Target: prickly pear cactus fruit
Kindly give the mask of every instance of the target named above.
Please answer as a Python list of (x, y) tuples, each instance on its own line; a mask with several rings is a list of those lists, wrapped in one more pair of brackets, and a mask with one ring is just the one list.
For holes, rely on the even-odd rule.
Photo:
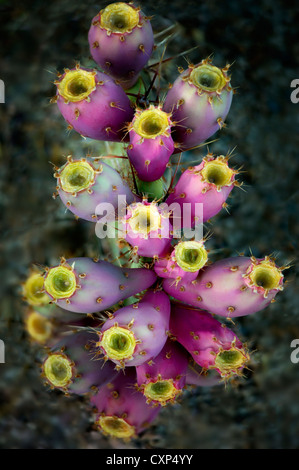
[(150, 106), (147, 110), (136, 110), (134, 117), (128, 128), (130, 140), (130, 144), (127, 149), (127, 153), (130, 160), (136, 171), (139, 178), (144, 181), (155, 181), (162, 177), (165, 171), (170, 158), (174, 150), (174, 145), (171, 133), (171, 124), (170, 115), (161, 110), (161, 107)]
[(158, 406), (154, 407), (147, 404), (146, 399), (141, 393), (137, 393), (135, 389), (136, 377), (136, 368), (128, 368), (125, 375), (121, 371), (115, 379), (100, 389), (96, 395), (92, 396), (90, 403), (95, 408), (96, 416), (95, 423), (100, 430), (106, 435), (127, 440), (133, 438), (146, 429), (149, 425), (157, 416), (160, 410)]
[(88, 313), (92, 313), (109, 308), (121, 300), (141, 292), (151, 286), (156, 281), (156, 276), (154, 272), (145, 268), (128, 269), (119, 267), (105, 261), (95, 261), (85, 257), (66, 260), (63, 259), (59, 265), (46, 269), (44, 280), (44, 290), (58, 306), (73, 312)]
[[(182, 209), (188, 204), (190, 208), (190, 217), (182, 219), (182, 227), (193, 227), (200, 222), (205, 222), (213, 217), (229, 205), (226, 201), (234, 186), (240, 186), (240, 184), (235, 178), (239, 172), (228, 165), (229, 156), (215, 156), (208, 154), (199, 165), (193, 167), (189, 167), (180, 177), (173, 190), (165, 202), (169, 205), (175, 203), (179, 204)], [(202, 206), (202, 218), (197, 208), (200, 203)]]
[(170, 214), (154, 202), (150, 203), (144, 201), (139, 203), (134, 203), (128, 206), (126, 214), (122, 220), (122, 232), (126, 241), (131, 245), (134, 254), (145, 257), (156, 258), (167, 253), (171, 245), (172, 239), (172, 226), (170, 222)]
[(155, 403), (163, 406), (175, 403), (176, 399), (182, 394), (186, 381), (186, 376), (189, 360), (189, 356), (186, 350), (178, 343), (168, 339), (160, 353), (152, 360), (146, 362), (136, 367), (137, 378), (136, 389), (142, 393), (146, 398), (148, 403)]
[(164, 281), (163, 287), (165, 291), (177, 299), (195, 307), (203, 309), (221, 316), (233, 318), (235, 317), (253, 314), (265, 308), (272, 302), (279, 291), (283, 290), (283, 283), (284, 277), (282, 272), (285, 267), (279, 268), (271, 258), (266, 256), (264, 259), (257, 259), (253, 257), (234, 257), (220, 260), (206, 267), (201, 271), (196, 279), (190, 282), (181, 281), (175, 285), (171, 284), (168, 279)]
[(119, 82), (126, 89), (131, 88), (136, 82), (141, 71), (148, 61), (152, 53), (154, 45), (154, 40), (152, 28), (150, 21), (142, 12), (139, 7), (135, 7), (132, 3), (117, 2), (108, 5), (94, 17), (89, 31), (88, 38), (91, 54), (95, 62), (108, 74)]
[(197, 146), (215, 134), (223, 126), (231, 105), (233, 94), (233, 90), (230, 84), (230, 78), (227, 73), (230, 66), (228, 65), (221, 69), (213, 65), (210, 59), (205, 59), (195, 66), (190, 64), (187, 70), (181, 72), (181, 74), (175, 81), (168, 92), (163, 105), (164, 110), (171, 113), (174, 124), (173, 139), (179, 145), (177, 150), (184, 151)]
[(170, 309), (170, 302), (168, 296), (163, 292), (148, 291), (139, 302), (122, 308), (111, 314), (109, 319), (103, 325), (99, 333), (99, 340), (96, 345), (104, 356), (105, 361), (109, 359), (115, 363), (118, 369), (128, 366), (137, 366), (156, 357), (163, 347), (167, 339), (167, 333), (169, 329)]
[(248, 362), (250, 358), (246, 348), (233, 331), (213, 317), (207, 312), (186, 307), (182, 305), (173, 304), (170, 327), (170, 331), (174, 338), (188, 350), (195, 362), (205, 370), (215, 369), (223, 379), (228, 379), (236, 375), (242, 375), (244, 367)]
[[(55, 171), (54, 176), (57, 180), (57, 192), (54, 197), (58, 195), (65, 206), (77, 217), (93, 222), (97, 222), (104, 210), (112, 210), (111, 216), (113, 216), (120, 206), (123, 198), (126, 204), (131, 204), (137, 199), (130, 189), (128, 185), (117, 171), (107, 164), (100, 158), (87, 158), (75, 159), (71, 156), (69, 156), (66, 163), (60, 168)], [(104, 205), (101, 210), (99, 205)], [(107, 217), (110, 217), (108, 211)]]
[(67, 122), (69, 127), (85, 137), (98, 140), (119, 142), (126, 139), (125, 132), (125, 127), (132, 119), (134, 111), (131, 106), (130, 101), (121, 86), (116, 84), (109, 76), (96, 70), (82, 68), (79, 66), (73, 69), (65, 69), (63, 74), (59, 76), (55, 82), (57, 89), (57, 93), (54, 99), (62, 115)]
[[(251, 359), (246, 342), (234, 330), (233, 318), (250, 315), (267, 307), (285, 286), (283, 271), (287, 266), (278, 267), (271, 256), (220, 256), (228, 247), (207, 247), (207, 241), (212, 244), (212, 234), (206, 232), (206, 223), (228, 206), (228, 198), (234, 188), (242, 185), (236, 178), (240, 171), (230, 166), (231, 153), (216, 155), (208, 150), (190, 157), (192, 150), (207, 144), (207, 140), (223, 127), (232, 102), (233, 89), (230, 83), (229, 64), (220, 69), (207, 59), (180, 71), (180, 75), (170, 87), (165, 86), (164, 65), (177, 57), (164, 58), (169, 28), (156, 34), (162, 39), (155, 47), (151, 21), (133, 3), (116, 2), (106, 6), (93, 18), (87, 39), (93, 59), (101, 70), (76, 66), (58, 75), (54, 100), (69, 126), (82, 136), (96, 141), (79, 140), (82, 146), (71, 153), (60, 167), (55, 164), (56, 191), (53, 195), (78, 218), (95, 224), (76, 222), (95, 230), (99, 245), (97, 258), (89, 235), (56, 264), (50, 259), (45, 262), (51, 267), (32, 269), (23, 284), (21, 294), (27, 306), (24, 316), (24, 326), (28, 338), (39, 350), (43, 379), (49, 388), (86, 399), (96, 411), (95, 425), (97, 429), (112, 439), (137, 439), (164, 409), (185, 398), (184, 392), (187, 387), (209, 387), (243, 379)], [(91, 146), (86, 157), (77, 157), (86, 154), (86, 144)], [(218, 229), (218, 245), (222, 226)], [(154, 50), (154, 60), (148, 63)]]

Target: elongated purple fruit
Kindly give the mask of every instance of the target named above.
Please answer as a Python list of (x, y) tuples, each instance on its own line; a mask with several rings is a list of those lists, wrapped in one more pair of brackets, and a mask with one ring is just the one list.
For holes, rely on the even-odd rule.
[(170, 306), (170, 302), (168, 296), (163, 292), (148, 291), (144, 296), (140, 302), (122, 308), (116, 311), (104, 324), (99, 333), (99, 340), (96, 346), (100, 348), (98, 352), (104, 355), (104, 359), (113, 361), (117, 366), (117, 368), (123, 368), (126, 366), (137, 366), (157, 356), (163, 347), (167, 339), (167, 332), (169, 328)]
[(59, 265), (51, 268), (47, 268), (44, 280), (44, 290), (58, 306), (70, 311), (85, 313), (92, 313), (109, 308), (121, 300), (136, 294), (150, 287), (156, 281), (156, 276), (154, 272), (145, 268), (122, 268), (101, 260), (95, 261), (89, 258), (82, 257), (67, 260), (63, 259)]
[(214, 369), (225, 379), (231, 378), (235, 375), (241, 375), (245, 365), (249, 359), (249, 355), (246, 348), (233, 331), (213, 317), (207, 312), (177, 304), (173, 304), (171, 311), (170, 332), (189, 352), (196, 363), (206, 370)]
[(105, 211), (111, 204), (112, 217), (116, 209), (117, 210), (123, 200), (125, 204), (130, 204), (138, 199), (131, 191), (128, 185), (116, 170), (102, 161), (100, 157), (96, 158), (89, 158), (73, 159), (70, 155), (67, 162), (59, 169), (57, 169), (54, 175), (57, 179), (57, 193), (64, 204), (72, 213), (79, 217), (89, 221), (97, 222), (98, 218), (98, 204), (105, 204)]
[(88, 37), (91, 55), (97, 64), (108, 74), (119, 82), (126, 89), (131, 88), (138, 79), (139, 73), (149, 60), (153, 49), (154, 43), (153, 33), (149, 18), (145, 17), (138, 7), (122, 2), (118, 2), (109, 5), (102, 10), (93, 18)]
[(172, 192), (167, 199), (166, 202), (169, 206), (174, 203), (180, 204), (183, 214), (184, 205), (189, 204), (190, 210), (190, 217), (183, 217), (181, 223), (182, 227), (193, 227), (198, 221), (199, 215), (196, 204), (202, 204), (202, 212), (203, 222), (205, 222), (217, 214), (223, 208), (227, 207), (226, 201), (234, 186), (241, 184), (235, 178), (238, 171), (233, 169), (228, 166), (228, 156), (219, 156), (215, 157), (211, 154), (208, 154), (199, 165), (189, 168), (183, 172)]
[(52, 349), (45, 359), (42, 366), (42, 375), (52, 388), (57, 388), (67, 393), (72, 393), (82, 395), (89, 393), (96, 390), (112, 380), (116, 375), (113, 364), (109, 361), (104, 364), (98, 361), (93, 359), (90, 349), (92, 344), (96, 339), (97, 335), (93, 332), (85, 331), (75, 332), (69, 331)]
[(172, 240), (172, 226), (169, 220), (170, 214), (161, 208), (154, 202), (150, 203), (145, 201), (134, 203), (127, 207), (126, 215), (122, 219), (122, 234), (124, 238), (133, 248), (133, 252), (140, 256), (157, 258), (166, 254), (170, 248)]
[(98, 140), (121, 142), (126, 140), (125, 129), (127, 125), (133, 118), (133, 110), (131, 106), (130, 101), (121, 86), (116, 84), (112, 78), (105, 74), (96, 70), (81, 68), (78, 66), (71, 70), (65, 69), (64, 73), (55, 82), (57, 89), (55, 100), (62, 115), (69, 125), (69, 128), (74, 130), (83, 136)]
[(261, 310), (268, 306), (273, 301), (277, 293), (283, 289), (283, 276), (282, 271), (286, 267), (278, 268), (270, 257), (260, 259), (239, 256), (220, 260), (206, 267), (202, 270), (194, 281), (188, 282), (181, 281), (176, 285), (166, 280), (163, 285), (165, 291), (169, 294), (177, 299), (199, 308), (204, 309), (218, 315), (232, 318), (252, 314)]
[(168, 92), (163, 107), (164, 111), (172, 113), (174, 124), (173, 140), (178, 144), (176, 151), (185, 151), (197, 146), (213, 135), (217, 130), (222, 128), (232, 102), (233, 91), (230, 82), (230, 78), (227, 73), (229, 65), (221, 69), (212, 65), (210, 59), (205, 59), (195, 66), (191, 65), (178, 77)]
[(119, 372), (116, 378), (110, 383), (101, 388), (98, 393), (91, 397), (91, 405), (95, 407), (96, 415), (96, 424), (102, 433), (111, 437), (118, 438), (129, 439), (133, 438), (146, 429), (149, 425), (157, 416), (160, 410), (159, 406), (154, 407), (147, 404), (144, 396), (136, 391), (134, 386), (136, 382), (136, 373), (135, 368), (129, 368), (124, 372)]
[(180, 241), (170, 252), (166, 257), (160, 258), (155, 262), (154, 269), (158, 277), (174, 279), (176, 283), (182, 280), (182, 279), (190, 281), (194, 280), (198, 275), (200, 269), (207, 263), (208, 259), (207, 251), (204, 246), (204, 240), (199, 242), (195, 241)]
[(187, 369), (190, 357), (186, 350), (177, 342), (168, 339), (160, 353), (151, 360), (136, 367), (137, 378), (137, 382), (136, 386), (137, 390), (143, 393), (149, 403), (153, 402), (164, 406), (169, 403), (173, 404), (178, 396), (182, 393), (186, 380)]
[(136, 171), (138, 176), (141, 180), (151, 182), (159, 179), (164, 173), (170, 158), (174, 150), (174, 144), (171, 135), (171, 122), (170, 115), (162, 110), (159, 106), (156, 107), (152, 105), (147, 110), (136, 110), (134, 118), (128, 127), (130, 140), (130, 144), (127, 149), (127, 153), (130, 160)]

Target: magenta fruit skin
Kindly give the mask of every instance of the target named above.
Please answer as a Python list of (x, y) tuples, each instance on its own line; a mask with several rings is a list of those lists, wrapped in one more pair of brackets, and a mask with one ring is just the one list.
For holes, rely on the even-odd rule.
[[(252, 258), (240, 256), (223, 259), (203, 268), (200, 272), (196, 280), (189, 282), (181, 281), (175, 285), (168, 279), (164, 280), (163, 287), (165, 292), (177, 299), (190, 305), (227, 318), (233, 318), (253, 314), (267, 307), (282, 288), (282, 280), (279, 288), (271, 290), (265, 298), (263, 289), (256, 289), (249, 286), (245, 276), (252, 267)], [(257, 262), (261, 262), (264, 259), (258, 259)]]
[(136, 171), (138, 176), (142, 181), (151, 182), (156, 180), (162, 177), (167, 167), (170, 158), (174, 150), (174, 143), (170, 133), (170, 129), (171, 123), (169, 119), (169, 133), (166, 135), (159, 135), (153, 138), (144, 138), (137, 133), (132, 126), (136, 119), (136, 112), (129, 132), (130, 144), (127, 149), (127, 153), (130, 160)]
[(181, 222), (181, 226), (190, 228), (196, 226), (196, 213), (195, 204), (203, 204), (203, 223), (213, 217), (221, 211), (229, 195), (234, 187), (234, 175), (232, 178), (231, 184), (226, 186), (222, 186), (221, 190), (217, 190), (216, 185), (212, 183), (204, 182), (200, 171), (204, 168), (206, 161), (211, 161), (215, 159), (209, 156), (207, 160), (203, 160), (201, 164), (188, 169), (182, 173), (173, 191), (166, 200), (166, 204), (178, 203), (182, 209), (184, 204), (190, 204), (191, 214), (191, 220), (182, 218)]
[(111, 32), (108, 34), (106, 29), (100, 27), (101, 11), (94, 17), (89, 31), (88, 38), (91, 54), (95, 62), (109, 75), (115, 79), (126, 89), (131, 88), (137, 80), (140, 72), (148, 61), (152, 53), (154, 45), (154, 40), (153, 33), (150, 21), (144, 17), (143, 13), (139, 10), (139, 24), (133, 28), (131, 32), (119, 33)]
[(189, 272), (182, 269), (177, 263), (175, 255), (175, 246), (165, 257), (161, 257), (157, 259), (154, 265), (154, 270), (157, 275), (162, 278), (168, 279), (172, 279), (190, 281), (194, 280), (198, 275), (199, 271), (193, 272)]
[(57, 178), (58, 192), (60, 198), (64, 205), (76, 216), (85, 220), (93, 222), (97, 222), (98, 218), (97, 209), (98, 204), (107, 203), (112, 205), (116, 211), (118, 208), (119, 196), (125, 197), (126, 204), (130, 204), (140, 199), (132, 193), (128, 185), (117, 171), (110, 166), (106, 164), (99, 158), (86, 158), (81, 159), (72, 159), (72, 162), (81, 161), (86, 161), (96, 170), (100, 172), (95, 175), (95, 181), (90, 188), (82, 190), (74, 194), (64, 191), (61, 186), (59, 175), (68, 163), (62, 166), (55, 174)]
[(93, 392), (94, 387), (99, 388), (112, 380), (116, 376), (116, 372), (112, 363), (108, 361), (103, 365), (102, 361), (93, 360), (93, 354), (90, 347), (97, 337), (96, 333), (89, 331), (72, 332), (69, 330), (70, 335), (65, 335), (54, 345), (52, 345), (52, 353), (63, 351), (63, 354), (67, 356), (74, 364), (74, 369), (75, 375), (72, 380), (72, 381), (67, 387), (67, 392), (82, 395)]
[[(59, 94), (59, 85), (57, 85), (57, 105), (63, 117), (72, 128), (82, 136), (101, 141), (112, 141), (119, 142), (128, 140), (125, 129), (127, 124), (133, 119), (134, 112), (131, 106), (129, 99), (120, 85), (116, 84), (112, 78), (102, 72), (96, 71), (95, 76), (96, 85), (95, 90), (91, 92), (88, 98), (77, 102), (66, 102), (64, 98)], [(59, 78), (58, 83), (65, 77), (65, 73)], [(94, 70), (82, 69), (92, 72)]]
[(124, 268), (116, 266), (105, 261), (95, 261), (89, 258), (82, 257), (66, 260), (67, 266), (72, 266), (80, 288), (76, 289), (73, 295), (68, 299), (53, 299), (57, 305), (66, 310), (83, 313), (93, 313), (110, 308), (115, 304), (124, 299), (141, 292), (151, 286), (156, 280), (156, 276), (154, 272), (145, 268)]
[[(162, 291), (147, 291), (141, 301), (132, 305), (124, 307), (118, 310), (113, 314), (113, 318), (107, 320), (101, 329), (101, 334), (116, 324), (120, 327), (124, 327), (130, 330), (134, 335), (135, 339), (142, 342), (136, 345), (132, 358), (123, 360), (125, 366), (137, 366), (146, 362), (159, 354), (167, 339), (167, 333), (169, 329), (170, 313), (170, 302), (168, 296)], [(117, 360), (111, 359), (116, 364), (122, 366), (121, 362)], [(104, 355), (105, 350), (102, 348)]]
[[(169, 220), (169, 216), (165, 215), (163, 210), (162, 210), (155, 204), (144, 201), (141, 203), (134, 203), (128, 206), (126, 215), (122, 221), (122, 231), (123, 231), (125, 240), (131, 245), (138, 256), (151, 257), (151, 258), (163, 256), (169, 251), (172, 241), (172, 226)], [(161, 227), (156, 230), (150, 231), (147, 235), (140, 233), (134, 232), (129, 223), (130, 218), (131, 219), (133, 210), (139, 205), (152, 205), (150, 204), (156, 205), (161, 216)]]
[(121, 370), (116, 377), (111, 383), (101, 387), (97, 394), (91, 397), (90, 403), (97, 409), (98, 413), (97, 418), (102, 415), (109, 416), (113, 416), (121, 418), (125, 415), (124, 420), (129, 424), (134, 427), (137, 434), (143, 431), (157, 416), (160, 410), (159, 406), (154, 407), (147, 404), (144, 396), (136, 391), (135, 387), (136, 379), (136, 372), (135, 368), (127, 368), (124, 374)]
[(136, 367), (137, 379), (137, 385), (140, 387), (152, 382), (156, 382), (160, 375), (160, 380), (173, 379), (173, 384), (177, 390), (182, 391), (183, 388), (186, 382), (186, 377), (188, 365), (190, 357), (187, 351), (177, 342), (168, 339), (160, 353), (151, 361), (146, 362)]
[(240, 349), (243, 347), (241, 341), (237, 338), (236, 334), (206, 311), (189, 308), (182, 305), (172, 304), (170, 326), (170, 332), (177, 340), (191, 355), (195, 362), (203, 368), (208, 370), (211, 368), (218, 370), (215, 366), (215, 360), (216, 354), (222, 350), (229, 350), (233, 346)]
[[(197, 146), (215, 134), (222, 126), (230, 109), (233, 93), (231, 88), (228, 83), (221, 91), (220, 97), (216, 92), (208, 92), (203, 90), (198, 95), (198, 88), (192, 83), (187, 78), (194, 68), (188, 67), (175, 81), (166, 96), (163, 106), (163, 110), (172, 113), (172, 118), (174, 122), (173, 133), (174, 142), (178, 144), (176, 148), (176, 152), (185, 151)], [(212, 103), (208, 102), (211, 96)], [(203, 63), (194, 66), (197, 67)]]

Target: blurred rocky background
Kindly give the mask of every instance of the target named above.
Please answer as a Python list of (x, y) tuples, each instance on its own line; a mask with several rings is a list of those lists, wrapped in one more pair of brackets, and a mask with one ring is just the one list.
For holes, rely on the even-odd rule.
[[(83, 66), (90, 63), (87, 35), (91, 20), (108, 2), (65, 0), (0, 1), (1, 39), (0, 77), (5, 83), (5, 104), (0, 104), (0, 218), (1, 230), (0, 337), (5, 343), (6, 363), (0, 365), (0, 448), (81, 448), (108, 449), (119, 448), (214, 449), (299, 448), (299, 365), (291, 362), (291, 341), (299, 336), (298, 287), (296, 280), (299, 231), (298, 192), (299, 105), (291, 102), (291, 81), (299, 76), (299, 41), (298, 34), (299, 12), (295, 1), (274, 0), (174, 1), (159, 0), (139, 2), (146, 14), (153, 16), (152, 24), (156, 34), (173, 25), (175, 34), (169, 42), (165, 57), (175, 57), (162, 68), (161, 84), (175, 80), (178, 66), (186, 66), (188, 60), (195, 63), (213, 53), (215, 66), (231, 63), (232, 83), (237, 90), (225, 128), (215, 136), (218, 140), (208, 147), (213, 152), (224, 154), (235, 149), (230, 163), (244, 170), (240, 177), (246, 191), (235, 189), (230, 200), (230, 215), (224, 211), (213, 219), (209, 244), (214, 259), (244, 252), (258, 257), (275, 253), (279, 265), (290, 264), (285, 289), (270, 307), (254, 315), (237, 319), (234, 329), (254, 352), (247, 377), (227, 387), (201, 388), (186, 393), (178, 406), (163, 409), (153, 426), (139, 439), (128, 444), (106, 438), (93, 429), (93, 419), (83, 399), (74, 397), (66, 398), (59, 392), (49, 391), (42, 384), (37, 356), (38, 349), (29, 342), (23, 323), (25, 306), (20, 297), (20, 284), (26, 277), (31, 264), (51, 265), (57, 262), (60, 256), (91, 256), (100, 252), (99, 241), (95, 236), (93, 224), (75, 220), (52, 195), (55, 185), (51, 163), (60, 164), (68, 154), (98, 153), (98, 143), (82, 140), (77, 134), (67, 132), (65, 123), (50, 99), (55, 94), (55, 72), (80, 61)], [(198, 162), (208, 151), (204, 148), (187, 153), (188, 162)], [(177, 57), (180, 53), (196, 46), (196, 50)]]

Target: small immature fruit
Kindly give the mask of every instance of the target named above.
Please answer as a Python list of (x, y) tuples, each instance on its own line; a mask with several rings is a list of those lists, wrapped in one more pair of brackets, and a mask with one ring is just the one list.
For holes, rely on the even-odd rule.
[(130, 160), (136, 171), (138, 176), (141, 180), (151, 182), (159, 179), (164, 174), (167, 165), (174, 150), (174, 144), (171, 135), (171, 124), (170, 115), (165, 112), (158, 106), (151, 105), (147, 110), (137, 110), (133, 120), (129, 126), (130, 144), (127, 149), (127, 153)]
[(212, 65), (211, 60), (205, 59), (195, 66), (191, 64), (176, 80), (167, 94), (163, 107), (166, 112), (171, 112), (176, 125), (174, 127), (173, 138), (177, 146), (176, 151), (185, 151), (199, 145), (214, 134), (217, 130), (222, 128), (232, 102), (233, 91), (230, 82), (230, 78), (227, 73), (229, 65), (221, 69)]
[(139, 73), (149, 60), (154, 46), (154, 40), (152, 28), (149, 19), (145, 17), (139, 8), (130, 3), (116, 2), (107, 6), (94, 17), (89, 32), (88, 37), (91, 55), (97, 64), (108, 74), (119, 82), (126, 89), (131, 88), (138, 79)]
[(99, 204), (105, 203), (105, 212), (111, 204), (112, 218), (115, 212), (121, 204), (123, 198), (126, 204), (130, 204), (134, 202), (136, 198), (127, 184), (116, 170), (102, 161), (101, 158), (91, 158), (73, 159), (70, 155), (67, 162), (53, 174), (57, 179), (57, 190), (60, 198), (67, 208), (78, 217), (82, 218), (89, 221), (97, 222), (99, 214), (97, 209)]
[(120, 371), (115, 379), (100, 389), (97, 394), (91, 397), (90, 403), (96, 408), (96, 424), (101, 432), (105, 435), (115, 438), (121, 438), (126, 440), (134, 438), (148, 427), (151, 422), (156, 418), (160, 408), (159, 406), (154, 407), (147, 404), (145, 398), (141, 393), (137, 393), (135, 389), (136, 377), (136, 372), (135, 368), (131, 367), (126, 369), (125, 373)]
[(94, 313), (111, 307), (121, 300), (136, 294), (150, 287), (156, 281), (156, 276), (154, 272), (145, 268), (124, 268), (116, 266), (105, 261), (94, 261), (91, 259), (83, 257), (66, 260), (62, 260), (60, 265), (47, 269), (44, 278), (44, 288), (46, 292), (56, 304), (66, 310), (83, 313)]
[(109, 76), (96, 70), (81, 68), (79, 66), (71, 70), (67, 69), (55, 82), (57, 89), (56, 101), (59, 109), (63, 117), (74, 130), (83, 136), (98, 140), (111, 141), (119, 142), (125, 140), (125, 126), (133, 119), (133, 110), (131, 106), (130, 101), (121, 86), (116, 84)]
[(191, 282), (182, 280), (176, 285), (171, 284), (168, 279), (164, 281), (164, 289), (167, 293), (175, 298), (195, 307), (201, 308), (218, 315), (230, 318), (252, 314), (261, 310), (268, 306), (279, 291), (283, 290), (283, 281), (284, 277), (282, 273), (283, 268), (279, 268), (271, 258), (267, 256), (265, 258), (259, 259), (240, 256), (220, 260), (204, 268), (195, 280)]

